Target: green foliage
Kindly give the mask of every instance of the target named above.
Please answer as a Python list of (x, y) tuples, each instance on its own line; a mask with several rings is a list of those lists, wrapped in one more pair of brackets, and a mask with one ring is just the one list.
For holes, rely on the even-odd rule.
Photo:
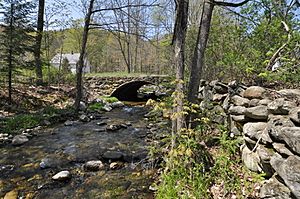
[(108, 103), (112, 103), (120, 101), (115, 97), (105, 96), (101, 97), (101, 99), (102, 99)]
[(161, 177), (161, 182), (158, 187), (157, 198), (208, 198), (209, 194), (207, 191), (210, 185), (211, 180), (208, 176), (208, 169), (211, 159), (210, 155), (206, 150), (203, 145), (200, 144), (200, 138), (195, 131), (186, 129), (184, 129), (177, 138), (178, 143), (177, 143), (175, 148), (169, 150), (171, 151), (165, 155), (164, 159), (166, 163), (166, 168), (164, 172)]
[(43, 72), (45, 81), (49, 83), (56, 84), (60, 83), (71, 84), (75, 84), (75, 74), (68, 72), (65, 70), (60, 70), (54, 67), (50, 66), (43, 66)]
[(105, 96), (100, 97), (101, 101), (100, 102), (96, 102), (92, 103), (88, 106), (88, 110), (93, 111), (102, 111), (104, 106), (105, 106), (106, 103), (112, 103), (120, 101), (115, 97)]
[(2, 120), (0, 120), (0, 128), (3, 133), (7, 133), (12, 134), (18, 133), (19, 130), (22, 129), (32, 128), (42, 124), (44, 120), (48, 120), (52, 123), (63, 121), (64, 119), (63, 115), (70, 113), (71, 109), (58, 109), (54, 107), (50, 106), (48, 106), (44, 108), (39, 112), (28, 114), (22, 114), (16, 115), (12, 117), (8, 117)]
[(2, 129), (4, 133), (13, 133), (20, 129), (24, 129), (33, 127), (38, 126), (42, 119), (41, 117), (37, 115), (27, 114), (23, 114), (21, 115), (17, 115), (13, 117), (9, 118), (1, 123)]
[(104, 105), (105, 104), (98, 102), (94, 102), (96, 103), (93, 103), (88, 106), (88, 110), (93, 111), (101, 111), (103, 109)]

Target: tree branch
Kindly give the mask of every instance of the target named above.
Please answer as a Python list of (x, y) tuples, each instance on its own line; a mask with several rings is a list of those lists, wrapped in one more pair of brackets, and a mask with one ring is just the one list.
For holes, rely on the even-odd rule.
[(267, 64), (266, 70), (271, 70), (272, 66), (276, 63), (277, 58), (278, 58), (280, 53), (289, 43), (291, 39), (291, 34), (290, 29), (287, 24), (283, 21), (280, 22), (283, 24), (284, 28), (288, 34), (288, 38), (286, 42), (279, 48), (277, 50), (273, 55), (270, 60), (268, 66)]
[(132, 5), (128, 4), (130, 5), (118, 6), (120, 7), (105, 8), (93, 10), (92, 13), (100, 12), (105, 11), (110, 11), (121, 10), (125, 8), (134, 7), (146, 7), (159, 6), (159, 4), (138, 4)]
[(223, 6), (234, 7), (238, 7), (243, 5), (249, 2), (251, 0), (245, 0), (239, 3), (222, 2), (218, 1), (212, 0), (212, 3), (218, 6)]

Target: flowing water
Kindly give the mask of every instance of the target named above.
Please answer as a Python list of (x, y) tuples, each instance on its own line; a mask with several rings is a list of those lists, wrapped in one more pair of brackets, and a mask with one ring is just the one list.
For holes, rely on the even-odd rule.
[[(153, 193), (148, 189), (153, 181), (151, 178), (155, 171), (147, 160), (149, 130), (146, 127), (147, 123), (143, 120), (143, 116), (146, 112), (145, 108), (141, 107), (126, 107), (102, 114), (98, 119), (85, 123), (81, 122), (77, 122), (70, 126), (66, 126), (62, 124), (55, 127), (43, 130), (36, 136), (32, 137), (30, 141), (21, 146), (4, 145), (0, 149), (0, 198), (40, 198), (42, 199), (79, 198), (153, 198)], [(100, 160), (105, 164), (105, 168), (98, 171), (86, 171), (83, 166), (86, 162), (91, 160)], [(70, 180), (66, 181), (56, 181), (52, 180), (53, 175), (64, 170), (68, 170), (71, 174)], [(113, 124), (122, 125), (121, 129), (108, 132), (107, 127)], [(109, 167), (112, 162), (117, 162), (118, 168), (112, 169)], [(111, 153), (114, 157), (106, 157), (107, 152)]]

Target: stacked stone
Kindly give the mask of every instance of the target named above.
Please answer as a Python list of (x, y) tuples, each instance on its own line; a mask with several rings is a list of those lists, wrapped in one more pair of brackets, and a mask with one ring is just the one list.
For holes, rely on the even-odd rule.
[[(293, 198), (300, 198), (300, 109), (299, 105), (300, 99), (300, 90), (296, 89), (286, 89), (278, 91), (274, 91), (256, 86), (247, 87), (237, 84), (237, 82), (232, 82), (227, 85), (216, 81), (209, 82), (211, 83), (202, 82), (199, 96), (202, 100), (200, 107), (211, 110), (222, 108), (227, 115), (227, 119), (231, 137), (236, 136), (243, 136), (244, 143), (241, 148), (243, 161), (246, 167), (255, 172), (262, 172), (266, 174), (266, 180), (260, 191), (260, 198), (280, 198), (284, 199)], [(212, 106), (212, 102), (218, 102), (218, 105)]]
[(300, 110), (297, 104), (298, 99), (300, 99), (300, 90), (293, 90), (289, 89), (271, 92), (261, 87), (253, 86), (242, 92), (242, 96), (236, 95), (232, 96), (231, 100), (233, 104), (229, 109), (233, 123), (238, 123), (243, 125), (243, 135), (245, 143), (242, 147), (242, 158), (245, 165), (251, 170), (257, 172), (264, 172), (269, 180), (266, 181), (260, 192), (260, 198), (300, 198)]
[(98, 96), (109, 95), (117, 88), (121, 85), (132, 81), (147, 81), (157, 85), (160, 83), (168, 81), (168, 76), (149, 76), (129, 77), (98, 77), (94, 76), (96, 77), (86, 77), (84, 83), (85, 81), (85, 87), (90, 93), (91, 91), (90, 95), (98, 94), (96, 95)]

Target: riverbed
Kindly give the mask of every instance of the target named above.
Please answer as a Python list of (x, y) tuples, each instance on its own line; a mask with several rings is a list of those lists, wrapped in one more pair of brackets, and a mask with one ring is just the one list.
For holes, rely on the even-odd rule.
[[(143, 116), (148, 112), (143, 106), (133, 106), (114, 109), (110, 112), (102, 113), (92, 120), (88, 122), (72, 121), (68, 125), (62, 124), (57, 125), (51, 128), (46, 128), (36, 132), (32, 138), (26, 143), (20, 146), (5, 145), (0, 148), (0, 198), (24, 198), (28, 199), (33, 198), (50, 199), (73, 198), (153, 198), (154, 194), (149, 188), (153, 182), (153, 177), (156, 172), (151, 162), (148, 158), (148, 150), (151, 138), (151, 133)], [(87, 162), (93, 160), (99, 160), (103, 163), (103, 167), (96, 171), (88, 171), (84, 166)], [(67, 180), (56, 181), (51, 178), (60, 171), (69, 171), (71, 175)]]

